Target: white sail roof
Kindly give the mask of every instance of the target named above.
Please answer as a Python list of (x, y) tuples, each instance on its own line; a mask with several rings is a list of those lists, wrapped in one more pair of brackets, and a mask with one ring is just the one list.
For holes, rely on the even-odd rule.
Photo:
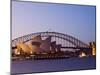
[[(29, 43), (28, 45), (23, 43), (20, 43), (17, 45), (17, 48), (18, 50), (22, 50), (23, 52), (25, 52), (25, 53), (31, 53), (31, 52), (34, 53), (34, 52), (37, 52), (37, 53), (42, 52), (44, 51), (47, 52), (50, 51), (51, 37), (49, 37), (44, 40), (42, 40), (40, 35), (33, 37), (32, 40)], [(36, 44), (36, 43), (40, 43), (40, 45)], [(34, 43), (35, 43), (35, 44)]]
[(50, 51), (51, 38), (52, 37), (49, 37), (47, 38), (41, 42), (40, 48), (44, 50), (45, 51)]
[(32, 38), (32, 42), (41, 42), (42, 41), (41, 36), (42, 35), (36, 35), (38, 36), (33, 36)]
[(31, 50), (28, 45), (27, 45), (23, 43), (19, 43), (17, 46), (17, 49), (20, 50), (21, 50), (26, 53), (30, 53), (31, 51)]

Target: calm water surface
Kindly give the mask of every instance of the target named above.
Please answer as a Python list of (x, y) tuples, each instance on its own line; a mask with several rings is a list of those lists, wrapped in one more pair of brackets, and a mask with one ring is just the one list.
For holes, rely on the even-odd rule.
[(58, 59), (44, 60), (30, 60), (16, 61), (12, 61), (11, 66), (11, 72), (12, 74), (19, 73), (26, 73), (39, 72), (54, 71), (60, 71), (67, 70), (65, 71), (71, 70), (75, 70), (84, 69), (82, 70), (87, 69), (95, 69), (96, 67), (96, 58), (94, 57), (85, 57), (83, 58), (76, 58), (62, 59)]

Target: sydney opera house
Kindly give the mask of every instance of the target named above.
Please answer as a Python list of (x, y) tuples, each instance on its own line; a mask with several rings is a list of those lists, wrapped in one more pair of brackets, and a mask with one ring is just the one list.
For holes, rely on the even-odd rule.
[(57, 46), (56, 41), (51, 42), (51, 36), (46, 37), (48, 38), (42, 39), (40, 35), (36, 36), (33, 36), (31, 40), (29, 42), (25, 43), (21, 42), (17, 44), (17, 48), (13, 50), (13, 54), (16, 55), (21, 55), (21, 53), (32, 54), (36, 53), (37, 54), (43, 53), (47, 53), (51, 52), (52, 53), (61, 51), (60, 50), (61, 45), (59, 43)]

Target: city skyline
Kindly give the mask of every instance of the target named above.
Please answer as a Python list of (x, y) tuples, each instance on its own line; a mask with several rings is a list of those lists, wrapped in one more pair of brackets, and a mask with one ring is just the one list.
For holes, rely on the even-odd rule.
[(70, 35), (75, 37), (87, 43), (91, 41), (95, 41), (95, 30), (96, 18), (95, 13), (96, 15), (96, 10), (95, 6), (90, 6), (78, 5), (62, 4), (46, 3), (27, 2), (24, 2), (12, 1), (12, 39), (28, 34), (32, 33), (41, 32), (51, 31), (58, 32)]

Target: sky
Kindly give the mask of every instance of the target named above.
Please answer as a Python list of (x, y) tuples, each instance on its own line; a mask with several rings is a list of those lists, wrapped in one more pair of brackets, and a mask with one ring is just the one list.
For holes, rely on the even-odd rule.
[(95, 41), (95, 37), (96, 17), (96, 7), (94, 6), (79, 5), (63, 4), (47, 3), (30, 2), (24, 2), (16, 1), (12, 1), (12, 32), (12, 39), (28, 34), (32, 33), (41, 32), (51, 31), (54, 32), (58, 32), (70, 35), (86, 43), (87, 43), (91, 41)]

